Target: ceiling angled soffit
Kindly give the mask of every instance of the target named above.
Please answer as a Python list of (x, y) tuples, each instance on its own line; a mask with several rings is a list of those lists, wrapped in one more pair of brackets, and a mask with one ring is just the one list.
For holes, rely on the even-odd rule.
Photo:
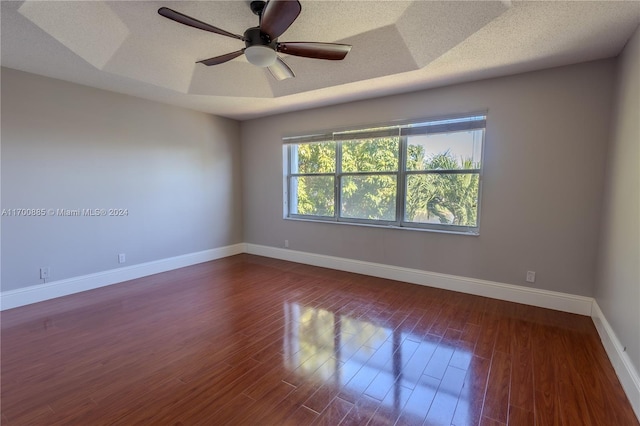
[[(255, 24), (257, 19), (250, 11), (245, 2), (236, 1), (216, 2), (167, 2), (133, 1), (110, 2), (94, 1), (37, 1), (27, 0), (17, 11), (65, 47), (99, 70), (182, 93), (188, 93), (196, 66), (201, 67), (196, 61), (238, 49), (239, 41), (220, 36), (172, 22), (156, 13), (160, 6), (171, 7), (209, 22), (219, 20), (243, 29)], [(217, 5), (225, 10), (222, 18), (212, 7)]]
[(395, 25), (388, 26), (350, 37), (338, 42), (353, 45), (352, 49), (344, 60), (336, 61), (318, 60), (287, 55), (283, 55), (283, 60), (296, 72), (296, 78), (280, 82), (272, 80), (270, 83), (275, 97), (283, 96), (375, 78), (414, 70), (418, 68), (411, 53), (403, 42), (402, 38)]
[[(640, 3), (609, 1), (582, 2), (564, 1), (463, 2), (393, 1), (324, 1), (302, 0), (303, 12), (282, 37), (281, 41), (345, 42), (384, 28), (399, 45), (402, 59), (411, 70), (347, 83), (320, 84), (316, 81), (329, 75), (337, 82), (346, 81), (338, 67), (355, 65), (349, 63), (357, 45), (345, 61), (326, 61), (284, 56), (299, 77), (278, 83), (265, 71), (251, 66), (241, 57), (220, 66), (206, 67), (195, 61), (238, 50), (243, 42), (181, 25), (158, 15), (156, 10), (164, 5), (232, 32), (240, 33), (258, 22), (247, 6), (249, 0), (215, 1), (38, 2), (2, 1), (2, 66), (6, 67), (231, 117), (245, 118), (385, 95), (611, 57), (617, 55), (640, 21)], [(439, 8), (457, 8), (459, 16), (445, 13)], [(490, 20), (501, 8), (506, 8), (505, 12)], [(307, 78), (307, 87), (296, 82)]]
[[(131, 33), (105, 66), (103, 71), (183, 93), (187, 92), (190, 83), (191, 75), (196, 66), (193, 55), (196, 43), (189, 45), (190, 28), (167, 20), (157, 13), (158, 6), (153, 2), (135, 1), (108, 2), (111, 8), (129, 29)], [(178, 27), (167, 31), (166, 25)], [(193, 32), (201, 32), (192, 28)], [(194, 38), (198, 39), (199, 33)]]
[(509, 9), (505, 2), (494, 0), (496, 1), (416, 1), (409, 7), (396, 23), (398, 30), (402, 37), (405, 44), (413, 56), (418, 68), (422, 68), (472, 35)]
[(259, 98), (273, 98), (273, 93), (269, 84), (269, 80), (275, 80), (269, 75), (267, 70), (252, 65), (243, 58), (239, 58), (220, 65), (214, 66), (206, 66), (199, 64), (194, 68), (189, 89), (189, 94), (216, 96), (250, 97)]
[[(410, 4), (392, 24), (340, 40), (337, 42), (354, 45), (346, 59), (340, 62), (311, 60), (304, 58), (285, 56), (285, 61), (296, 71), (296, 79), (279, 82), (269, 80), (275, 97), (284, 96), (363, 81), (417, 70), (426, 66), (432, 61), (478, 31), (506, 11), (508, 7), (502, 1), (464, 2), (439, 2), (415, 1)], [(370, 5), (380, 4), (369, 2), (368, 10), (376, 8)]]
[(166, 6), (234, 33), (243, 33), (246, 28), (257, 25), (257, 17), (250, 12), (247, 1), (179, 2), (129, 1), (124, 2), (78, 1), (49, 2), (26, 0), (18, 11), (63, 46), (99, 70), (181, 93), (206, 96), (277, 98), (419, 70), (473, 34), (507, 9), (501, 1), (471, 2), (379, 1), (303, 2), (303, 12), (279, 40), (284, 41), (313, 41), (346, 43), (354, 46), (344, 61), (327, 61), (283, 55), (284, 59), (296, 73), (296, 79), (277, 81), (264, 69), (253, 67), (243, 56), (223, 64), (207, 67), (197, 61), (239, 50), (245, 46), (241, 41), (199, 30), (169, 20), (156, 13), (159, 6)]
[(129, 30), (115, 13), (104, 2), (42, 1), (35, 1), (27, 0), (18, 8), (18, 12), (70, 50), (98, 69), (102, 69), (129, 36)]

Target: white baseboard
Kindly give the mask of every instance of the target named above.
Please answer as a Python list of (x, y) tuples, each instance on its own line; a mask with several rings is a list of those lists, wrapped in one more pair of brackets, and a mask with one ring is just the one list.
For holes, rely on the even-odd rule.
[(590, 316), (592, 312), (592, 298), (495, 282), (387, 265), (252, 244), (239, 243), (232, 245), (116, 269), (12, 290), (0, 293), (0, 310), (4, 310), (97, 288), (167, 271), (246, 252), (252, 254), (306, 264), (362, 274), (493, 298), (508, 301)]
[(598, 305), (594, 300), (593, 307), (592, 318), (608, 356), (638, 419), (640, 422), (640, 375), (610, 325)]
[(87, 275), (40, 284), (0, 293), (0, 310), (4, 310), (39, 302), (84, 291), (164, 272), (245, 252), (245, 243), (237, 244), (149, 262)]
[(246, 252), (252, 254), (345, 271), (444, 289), (546, 308), (583, 315), (590, 317), (593, 298), (562, 293), (464, 277), (443, 274), (382, 264), (361, 261), (259, 245), (247, 243)]

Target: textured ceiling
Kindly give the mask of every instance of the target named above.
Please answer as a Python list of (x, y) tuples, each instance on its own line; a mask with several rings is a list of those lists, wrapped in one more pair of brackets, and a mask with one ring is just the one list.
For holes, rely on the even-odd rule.
[(279, 41), (313, 41), (347, 43), (354, 46), (345, 61), (326, 61), (282, 55), (296, 74), (296, 78), (277, 82), (266, 70), (250, 65), (243, 56), (221, 65), (207, 67), (195, 61), (238, 50), (244, 44), (240, 41), (181, 25), (156, 14), (159, 7), (166, 6), (234, 33), (242, 33), (246, 28), (257, 25), (257, 17), (249, 11), (248, 1), (166, 2), (144, 1), (1, 1), (2, 66), (235, 118), (243, 119), (306, 108), (569, 64), (617, 55), (640, 22), (640, 2), (486, 1), (301, 1), (302, 13)]

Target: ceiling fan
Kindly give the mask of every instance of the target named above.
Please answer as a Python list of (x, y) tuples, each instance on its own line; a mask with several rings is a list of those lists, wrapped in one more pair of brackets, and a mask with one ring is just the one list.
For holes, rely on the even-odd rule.
[(162, 16), (182, 24), (221, 35), (237, 39), (245, 42), (245, 48), (229, 53), (196, 62), (209, 66), (221, 64), (244, 54), (246, 58), (250, 63), (259, 67), (266, 67), (274, 77), (279, 80), (295, 77), (293, 72), (277, 53), (281, 53), (315, 59), (340, 60), (344, 59), (349, 52), (352, 46), (344, 44), (308, 42), (279, 42), (278, 38), (291, 26), (301, 12), (301, 4), (296, 0), (272, 0), (268, 1), (251, 1), (250, 5), (251, 11), (259, 17), (259, 26), (248, 28), (243, 35), (234, 34), (198, 20), (166, 7), (162, 7), (157, 11)]

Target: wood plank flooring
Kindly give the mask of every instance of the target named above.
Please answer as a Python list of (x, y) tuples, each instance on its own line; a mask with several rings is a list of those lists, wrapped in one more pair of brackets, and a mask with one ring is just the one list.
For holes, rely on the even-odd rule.
[(514, 425), (603, 425), (628, 426), (639, 425), (589, 318), (480, 297), (248, 255), (240, 255), (3, 312), (1, 343), (1, 418), (4, 425)]

